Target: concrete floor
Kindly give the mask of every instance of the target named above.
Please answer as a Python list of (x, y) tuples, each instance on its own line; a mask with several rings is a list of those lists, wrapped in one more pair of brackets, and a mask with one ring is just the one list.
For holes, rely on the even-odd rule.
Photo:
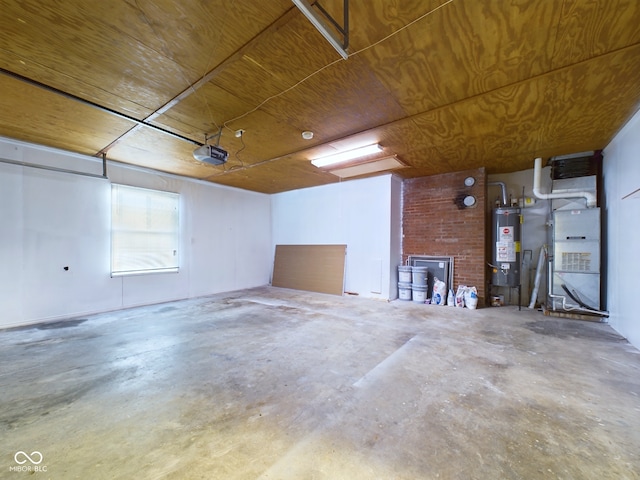
[(640, 479), (640, 353), (606, 325), (547, 317), (536, 311), (506, 307), (474, 310), (323, 295), (267, 287), (127, 310), (25, 328), (0, 331), (0, 478), (103, 479), (557, 479)]

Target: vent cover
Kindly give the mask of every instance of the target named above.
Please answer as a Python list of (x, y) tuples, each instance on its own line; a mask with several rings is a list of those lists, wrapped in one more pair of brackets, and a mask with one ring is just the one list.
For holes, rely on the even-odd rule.
[(552, 179), (557, 180), (573, 178), (599, 175), (602, 158), (601, 152), (586, 152), (579, 154), (575, 154), (550, 158), (550, 163), (552, 167)]

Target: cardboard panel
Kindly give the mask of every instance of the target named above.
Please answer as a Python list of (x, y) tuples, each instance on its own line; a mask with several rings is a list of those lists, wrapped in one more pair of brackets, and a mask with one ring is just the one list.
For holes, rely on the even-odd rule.
[(272, 286), (339, 295), (343, 294), (346, 251), (346, 245), (276, 245)]

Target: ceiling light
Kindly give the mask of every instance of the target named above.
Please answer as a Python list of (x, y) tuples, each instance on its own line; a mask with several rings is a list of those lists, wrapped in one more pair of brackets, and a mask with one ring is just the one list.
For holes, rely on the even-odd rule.
[(312, 131), (303, 131), (302, 134), (302, 138), (306, 140), (309, 140), (313, 138), (314, 134)]
[(347, 151), (318, 158), (311, 161), (312, 164), (319, 168), (340, 163), (357, 158), (377, 153), (383, 151), (383, 147), (378, 144), (374, 144)]
[(407, 167), (394, 154), (394, 156), (386, 157), (369, 162), (337, 169), (333, 170), (330, 170), (330, 173), (341, 178), (346, 178), (364, 175)]
[[(348, 53), (346, 52), (347, 44), (347, 32), (340, 30), (345, 37), (345, 46), (337, 37), (330, 24), (312, 8), (312, 5), (306, 0), (292, 0), (296, 6), (344, 59), (348, 59)], [(348, 9), (345, 12), (345, 24), (348, 20)], [(331, 17), (327, 17), (335, 24), (338, 29), (337, 24)], [(346, 3), (344, 8), (348, 8), (348, 3)]]

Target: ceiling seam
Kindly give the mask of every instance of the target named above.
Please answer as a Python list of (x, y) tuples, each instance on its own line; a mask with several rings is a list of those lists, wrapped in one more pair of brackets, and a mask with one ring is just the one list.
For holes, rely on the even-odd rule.
[[(151, 114), (144, 118), (143, 122), (149, 122), (154, 120), (192, 94), (197, 92), (197, 90), (210, 81), (227, 65), (241, 55), (255, 43), (264, 34), (279, 26), (283, 19), (288, 19), (295, 7), (293, 7), (263, 30), (253, 37), (252, 39), (230, 55), (223, 61), (163, 105), (155, 110)], [(136, 125), (118, 137), (95, 154), (98, 155), (105, 153), (116, 144), (139, 129), (141, 125)], [(190, 142), (200, 145), (204, 145), (200, 142), (192, 141)]]

